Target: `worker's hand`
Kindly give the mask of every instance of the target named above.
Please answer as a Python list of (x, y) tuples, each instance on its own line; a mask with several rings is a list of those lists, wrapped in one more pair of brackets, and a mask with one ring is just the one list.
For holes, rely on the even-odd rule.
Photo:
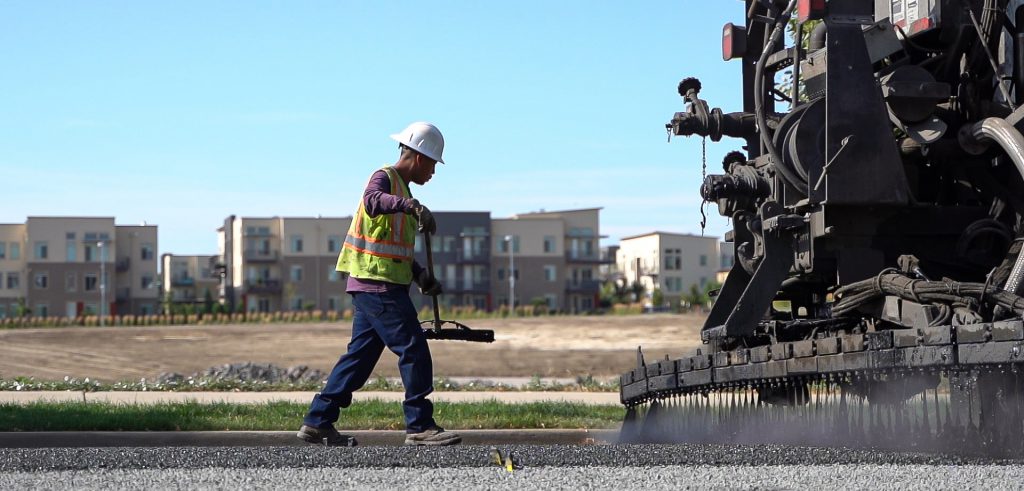
[(420, 292), (425, 295), (432, 296), (440, 295), (443, 291), (441, 284), (428, 269), (423, 269), (416, 278), (416, 282), (419, 286)]
[(411, 199), (411, 211), (417, 219), (418, 223), (417, 231), (421, 233), (425, 231), (433, 236), (436, 232), (436, 222), (430, 210), (425, 206), (419, 203), (417, 199)]

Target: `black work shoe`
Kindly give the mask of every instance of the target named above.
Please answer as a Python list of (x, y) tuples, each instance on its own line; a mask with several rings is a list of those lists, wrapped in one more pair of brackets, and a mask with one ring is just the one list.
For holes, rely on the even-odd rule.
[(434, 427), (419, 433), (407, 433), (405, 441), (405, 445), (441, 446), (458, 444), (462, 442), (461, 436), (456, 433), (446, 432), (442, 427), (434, 426)]
[(296, 436), (300, 439), (309, 443), (331, 446), (343, 446), (352, 447), (357, 445), (356, 439), (352, 436), (340, 434), (333, 426), (329, 425), (325, 427), (317, 428), (305, 425), (303, 425), (298, 432)]

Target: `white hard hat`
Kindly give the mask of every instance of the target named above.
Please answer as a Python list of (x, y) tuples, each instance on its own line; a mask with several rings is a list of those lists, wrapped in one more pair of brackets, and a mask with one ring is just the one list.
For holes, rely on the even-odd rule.
[(439, 162), (444, 163), (442, 156), (444, 145), (444, 139), (440, 131), (433, 124), (425, 122), (414, 122), (401, 132), (389, 136), (394, 140), (430, 158)]

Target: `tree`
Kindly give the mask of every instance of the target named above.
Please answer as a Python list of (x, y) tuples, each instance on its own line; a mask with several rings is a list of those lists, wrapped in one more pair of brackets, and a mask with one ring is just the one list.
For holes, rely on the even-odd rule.
[(206, 287), (204, 295), (204, 303), (203, 314), (210, 314), (214, 313), (214, 303), (213, 299), (212, 294), (209, 288)]
[(652, 293), (652, 307), (656, 308), (664, 306), (664, 294), (660, 288), (655, 288)]
[(634, 302), (640, 302), (643, 298), (646, 292), (645, 286), (639, 281), (634, 281), (631, 285), (629, 289), (631, 293)]

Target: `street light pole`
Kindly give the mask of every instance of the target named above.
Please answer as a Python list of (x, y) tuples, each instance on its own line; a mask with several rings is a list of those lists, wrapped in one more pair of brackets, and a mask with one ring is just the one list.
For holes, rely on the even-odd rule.
[(103, 240), (96, 242), (100, 252), (100, 288), (101, 300), (99, 312), (100, 318), (100, 326), (104, 327), (104, 314), (106, 306), (106, 292), (105, 269), (105, 250)]
[(509, 260), (509, 298), (510, 316), (515, 316), (515, 275), (514, 260), (513, 247), (514, 243), (512, 235), (506, 235), (504, 240), (508, 242)]

